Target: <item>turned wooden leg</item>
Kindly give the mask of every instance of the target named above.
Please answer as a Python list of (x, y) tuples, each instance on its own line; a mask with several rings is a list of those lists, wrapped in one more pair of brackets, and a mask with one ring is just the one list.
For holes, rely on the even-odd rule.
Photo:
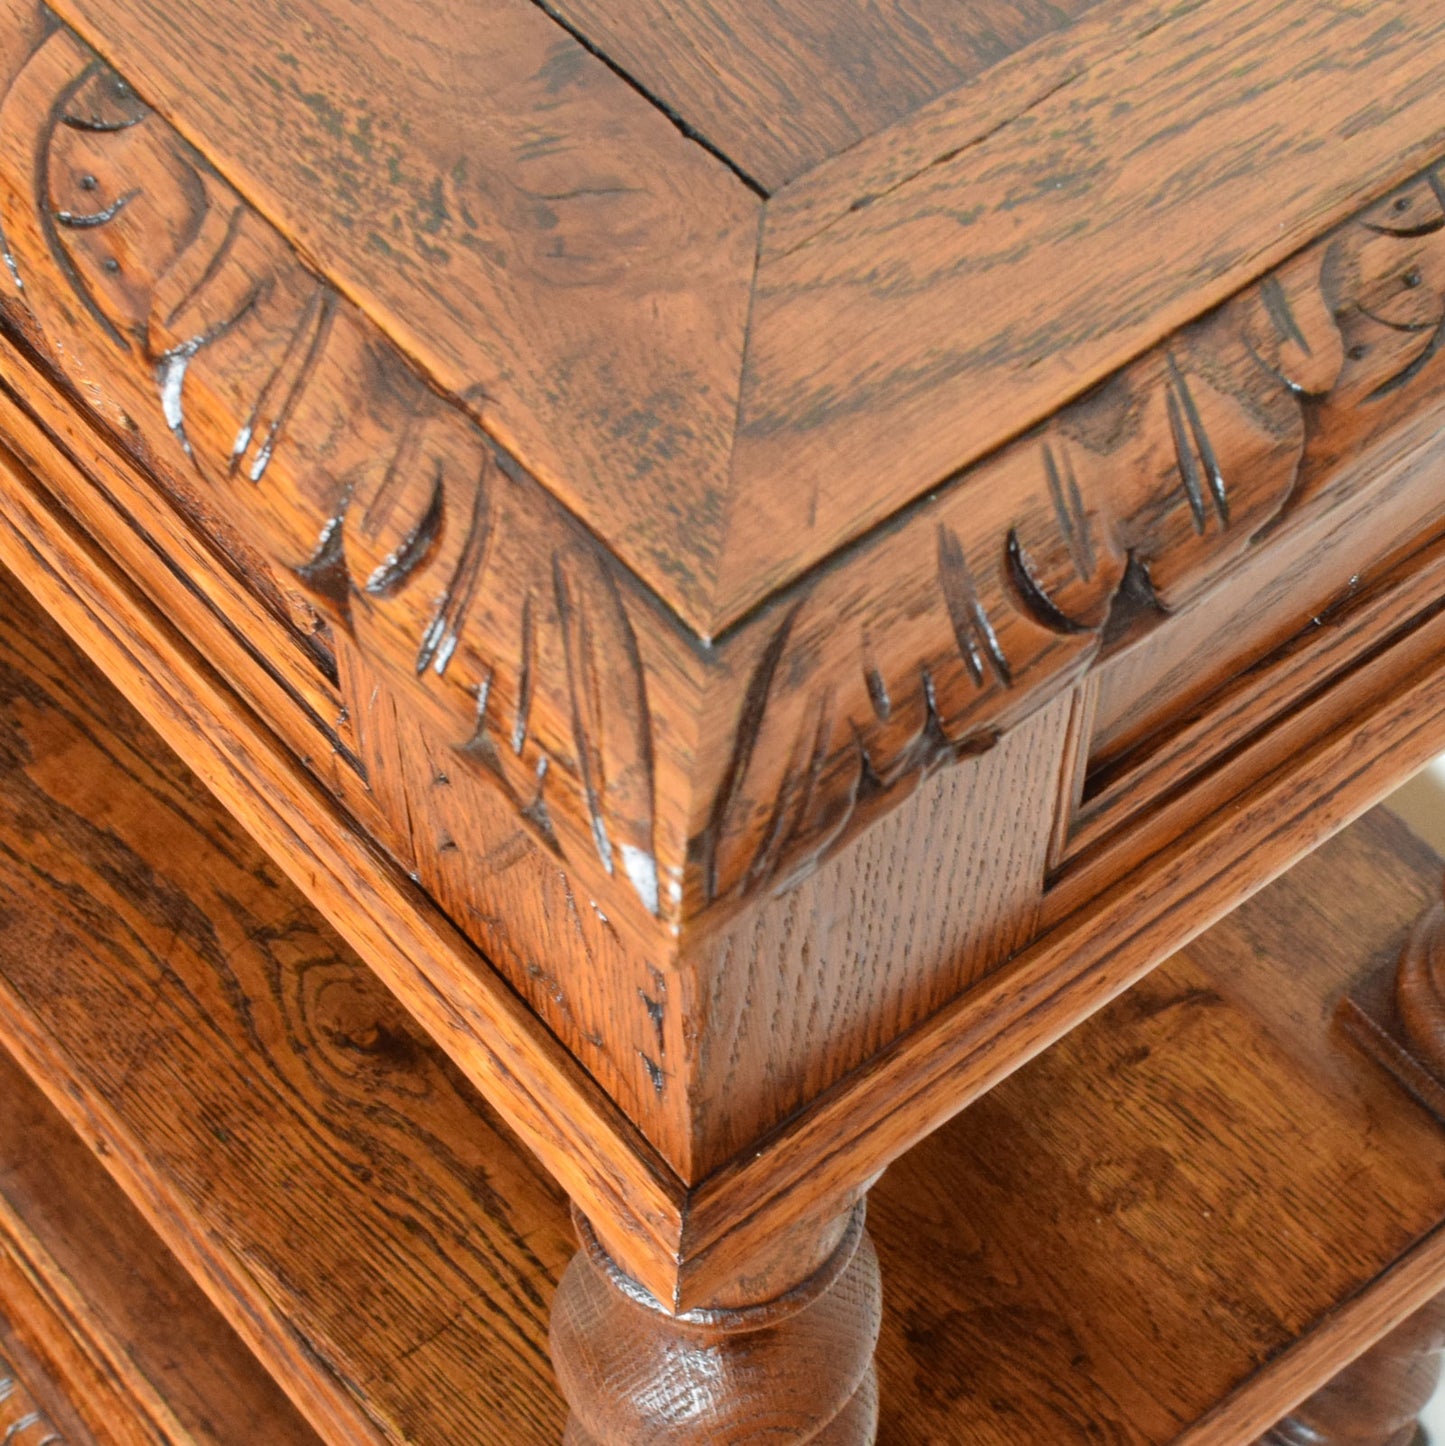
[(1438, 902), (1427, 909), (1413, 929), (1396, 965), (1363, 978), (1341, 1004), (1341, 1020), (1355, 1039), (1407, 1089), (1445, 1122), (1445, 902)]
[(877, 1405), (873, 1355), (881, 1320), (881, 1289), (878, 1265), (861, 1203), (839, 1218), (791, 1233), (764, 1259), (742, 1263), (707, 1306), (675, 1316), (617, 1268), (601, 1247), (586, 1220), (577, 1217), (582, 1249), (564, 1274), (554, 1307), (551, 1337), (554, 1367), (572, 1412), (566, 1446), (736, 1446), (740, 1443), (813, 1443), (817, 1446), (871, 1446), (876, 1437)]
[(1436, 903), (1419, 921), (1402, 954), (1396, 974), (1396, 1003), (1405, 1033), (1416, 1055), (1439, 1078), (1445, 1081), (1445, 903)]
[(1410, 1446), (1425, 1439), (1417, 1418), (1440, 1382), (1445, 1335), (1445, 1299), (1443, 1295), (1426, 1306), (1335, 1378), (1262, 1438), (1261, 1446)]

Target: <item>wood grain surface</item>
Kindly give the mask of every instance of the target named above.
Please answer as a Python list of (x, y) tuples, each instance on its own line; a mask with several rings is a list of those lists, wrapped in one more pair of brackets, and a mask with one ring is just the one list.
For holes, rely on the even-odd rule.
[[(1114, 609), (1134, 601), (1140, 627), (1190, 606), (1252, 552), (1311, 522), (1311, 510), (1365, 489), (1378, 451), (1434, 431), (1442, 247), (1437, 173), (1421, 175), (1126, 369), (1104, 388), (974, 470), (841, 564), (779, 599), (713, 648), (679, 632), (666, 609), (511, 461), (429, 393), (363, 313), (316, 279), (293, 248), (120, 80), (63, 31), (40, 42), (23, 0), (9, 0), (10, 89), (0, 195), (9, 252), (25, 287), (5, 302), (16, 324), (167, 488), (202, 492), (340, 632), (351, 629), (377, 681), (481, 773), (652, 964), (683, 958), (691, 933), (806, 873), (909, 794), (928, 771), (978, 754), (1094, 662)], [(1368, 134), (1383, 147), (1402, 135), (1383, 121)], [(797, 538), (749, 507), (738, 518)], [(1160, 48), (1116, 67), (1164, 65)], [(1148, 45), (1188, 19), (1154, 27)], [(791, 505), (806, 487), (774, 488)], [(1378, 169), (1360, 183), (1390, 189)], [(402, 801), (426, 815), (414, 786)]]
[[(421, 1446), (453, 1440), (459, 1428), (524, 1446), (555, 1442), (561, 1419), (540, 1351), (545, 1312), (569, 1242), (563, 1202), (383, 992), (48, 625), (11, 595), (3, 602), (0, 831), (7, 909), (0, 922), (5, 1034), (119, 1179), (244, 1330), (288, 1321), (256, 1342), (298, 1395), (322, 1395), (325, 1439), (352, 1442), (403, 1430)], [(1042, 1426), (1059, 1442), (1214, 1443), (1259, 1433), (1432, 1294), (1445, 1278), (1445, 1133), (1327, 1024), (1335, 995), (1357, 971), (1398, 948), (1410, 921), (1436, 892), (1440, 860), (1379, 817), (1335, 840), (897, 1165), (872, 1192), (872, 1218), (891, 1287), (880, 1349), (884, 1440), (907, 1446), (1028, 1446)]]
[(725, 0), (705, 6), (671, 5), (652, 0), (620, 7), (593, 0), (553, 0), (545, 7), (592, 42), (646, 91), (717, 148), (760, 189), (771, 194), (822, 162), (1046, 36), (1066, 30), (1100, 0), (979, 0), (962, 6), (943, 0), (843, 0), (756, 4)]
[(503, 1420), (544, 1437), (562, 1430), (548, 1397), (543, 1281), (572, 1253), (558, 1193), (384, 989), (305, 906), (258, 849), (38, 617), (7, 593), (1, 685), (5, 787), (0, 791), (6, 907), (0, 926), (0, 973), (5, 1039), (67, 1117), (101, 1146), (104, 1163), (328, 1441), (486, 1439)]
[(1219, 0), (1155, 28), (1136, 44), (1090, 67), (972, 145), (948, 147), (904, 185), (867, 197), (785, 255), (773, 255), (759, 270), (735, 460), (736, 525), (728, 545), (747, 565), (726, 569), (742, 582), (728, 603), (744, 605), (981, 456), (1047, 417), (1174, 328), (1269, 269), (1376, 193), (1445, 149), (1445, 23), (1430, 0), (1391, 0), (1365, 7), (1301, 0)]
[(14, 1334), (43, 1366), (102, 1446), (250, 1446), (258, 1440), (283, 1446), (316, 1446), (316, 1439), (287, 1399), (149, 1227), (92, 1153), (8, 1054), (0, 1055), (0, 1281), (0, 1298)]
[(57, 8), (236, 183), (242, 193), (396, 338), (413, 358), (684, 613), (699, 613), (719, 545), (761, 201), (746, 185), (528, 0), (492, 0), (458, 9), (429, 3), (244, 0), (217, 11), (141, 0), (74, 0)]
[(1357, 974), (1397, 951), (1418, 912), (1437, 892), (1442, 862), (1391, 818), (1378, 813), (1331, 841), (897, 1164), (874, 1190), (870, 1210), (893, 1306), (880, 1347), (884, 1441), (1016, 1446), (1045, 1442), (1215, 1446), (1251, 1441), (1436, 1291), (1445, 1274), (1445, 1132), (1332, 1025), (1335, 1000)]
[[(272, 16), (262, 0), (219, 27), (196, 26), (155, 0), (69, 0), (61, 12), (442, 389), (460, 401), (700, 636), (715, 637), (782, 585), (1058, 408), (1445, 150), (1445, 127), (1434, 98), (1445, 41), (1424, 0), (1390, 0), (1370, 12), (1293, 0), (1226, 0), (1077, 8), (992, 6), (949, 14), (958, 25), (981, 22), (999, 56), (1036, 36), (942, 117), (936, 108), (889, 129), (781, 218), (753, 282), (761, 203), (735, 176), (569, 34), (520, 0), (494, 0), (489, 48), (458, 72), (444, 22), (414, 3), (388, 29), (368, 7), (343, 17), (335, 0)], [(634, 11), (611, 19), (655, 54), (689, 65), (688, 28), (728, 27), (728, 15), (696, 8), (656, 25)], [(859, 20), (920, 48), (941, 14), (878, 8)], [(553, 100), (534, 51), (544, 33), (573, 70)], [(538, 163), (517, 138), (540, 112), (558, 140)], [(513, 427), (518, 409), (547, 412), (546, 427)], [(892, 93), (883, 72), (858, 81), (880, 98)], [(726, 87), (726, 66), (698, 60)], [(835, 16), (836, 43), (857, 26)], [(790, 11), (805, 32), (818, 18)], [(807, 44), (787, 49), (806, 68)], [(735, 37), (732, 57), (756, 53)], [(548, 170), (543, 191), (527, 168)]]

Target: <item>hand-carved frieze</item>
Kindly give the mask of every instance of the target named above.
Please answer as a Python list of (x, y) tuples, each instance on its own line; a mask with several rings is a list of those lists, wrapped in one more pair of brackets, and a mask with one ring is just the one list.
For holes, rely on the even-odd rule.
[(934, 770), (974, 755), (1088, 668), (1112, 638), (1188, 604), (1342, 476), (1362, 450), (1407, 427), (1444, 388), (1445, 187), (1431, 171), (1142, 357), (1036, 431), (954, 478), (822, 572), (789, 589), (715, 645), (690, 635), (507, 452), (431, 388), (375, 325), (307, 268), (287, 241), (70, 33), (53, 30), (13, 82), (0, 114), (0, 221), (9, 290), (3, 306), (160, 483), (198, 496), (267, 558), (295, 599), (349, 632), (401, 707), (428, 715), (467, 763), (489, 774), (537, 840), (647, 927), (681, 934), (696, 917), (798, 879)]
[(461, 749), (487, 767), (547, 848), (569, 856), (589, 849), (606, 874), (628, 881), (648, 915), (661, 911), (653, 826), (653, 759), (647, 683), (636, 634), (602, 551), (460, 412), (441, 401), (365, 318), (303, 266), (288, 244), (117, 78), (66, 32), (53, 34), (13, 85), (2, 116), (6, 192), (0, 204), (26, 303), (57, 363), (125, 437), (139, 432), (153, 473), (188, 472), (262, 543), (271, 558), (389, 671), (396, 689), (442, 717)]
[(957, 478), (875, 543), (866, 559), (823, 575), (801, 599), (788, 598), (721, 652), (735, 693), (731, 754), (693, 845), (698, 908), (766, 886), (777, 888), (806, 872), (934, 769), (977, 750), (1088, 668), (1141, 593), (1161, 618), (1204, 592), (1298, 508), (1344, 475), (1343, 466), (1445, 387), (1445, 375), (1431, 365), (1445, 340), (1445, 187), (1433, 170), (1172, 338), (1023, 439)]

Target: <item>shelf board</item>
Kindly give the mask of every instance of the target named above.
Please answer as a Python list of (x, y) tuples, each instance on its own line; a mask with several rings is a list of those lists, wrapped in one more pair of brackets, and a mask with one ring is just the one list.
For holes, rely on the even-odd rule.
[(88, 1149), (9, 1055), (0, 1050), (0, 1306), (8, 1318), (0, 1327), (0, 1352), (19, 1363), (21, 1377), (31, 1378), (66, 1446), (253, 1446), (316, 1446), (317, 1438)]
[[(0, 586), (0, 1039), (73, 1131), (74, 1169), (124, 1193), (326, 1442), (556, 1446), (565, 1416), (546, 1361), (546, 1320), (556, 1280), (573, 1247), (564, 1198), (438, 1049), (239, 828), (17, 588)], [(1357, 975), (1387, 959), (1437, 885), (1441, 862), (1379, 812), (1342, 834), (899, 1162), (872, 1192), (871, 1220), (885, 1268), (887, 1310), (880, 1352), (885, 1441), (902, 1446), (1245, 1443), (1445, 1282), (1445, 1133), (1331, 1024), (1335, 1000)]]

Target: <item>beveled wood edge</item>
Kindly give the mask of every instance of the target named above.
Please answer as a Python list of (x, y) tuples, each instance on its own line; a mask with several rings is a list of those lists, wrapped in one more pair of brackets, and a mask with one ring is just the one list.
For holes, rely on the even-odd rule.
[(1177, 1436), (1170, 1446), (1217, 1446), (1218, 1441), (1253, 1441), (1332, 1379), (1343, 1365), (1350, 1363), (1421, 1309), (1445, 1287), (1445, 1227), (1439, 1227), (1348, 1301), (1336, 1313), (1323, 1320), (1268, 1363), (1268, 1367), (1236, 1388), (1216, 1407)]
[[(827, 1092), (771, 1137), (700, 1184), (692, 1194), (684, 1244), (699, 1291), (714, 1268), (709, 1255), (741, 1252), (825, 1199), (868, 1178), (1117, 995), (1296, 860), (1366, 810), (1445, 747), (1445, 603), (1442, 599), (1413, 632), (1325, 689), (1242, 749), (1219, 776), (1202, 779), (1199, 790), (1215, 796), (1212, 808), (1104, 892), (1055, 925), (1013, 960)], [(1229, 788), (1230, 768), (1247, 781), (1242, 790)]]
[[(806, 578), (713, 646), (706, 646), (514, 462), (488, 453), (474, 427), (450, 408), (437, 413), (438, 448), (482, 468), (442, 498), (451, 536), (484, 539), (387, 579), (362, 641), (405, 706), (435, 719), (467, 767), (485, 768), (535, 836), (665, 963), (756, 899), (809, 871), (905, 796), (928, 771), (978, 752), (1094, 664), (1110, 611), (1141, 561), (1169, 606), (1180, 606), (1219, 582), (1265, 530), (1285, 528), (1331, 492), (1340, 459), (1308, 452), (1307, 419), (1325, 417), (1348, 455), (1411, 426), (1433, 425), (1445, 381), (1426, 368), (1438, 340), (1413, 328), (1360, 361), (1321, 270), (1384, 232), (1408, 254), (1436, 184), (1432, 170), (1399, 194), (1415, 211), (1394, 229), (1378, 202), (1126, 369), (1115, 381), (1147, 412), (1138, 437), (1098, 453), (1077, 440), (1100, 422), (1094, 401), (1064, 409), (1047, 427), (962, 474), (950, 488), (820, 574)], [(182, 403), (220, 408), (234, 431), (225, 369), (183, 340), (126, 376), (79, 308), (62, 306), (90, 253), (44, 272), (56, 227), (12, 209), (7, 219), (40, 346), (51, 326), (78, 395), (95, 396), (111, 432), (137, 425), (160, 471), (201, 467)], [(260, 548), (344, 628), (350, 595), (366, 591), (370, 554), (348, 559), (341, 546), (347, 502), (305, 495), (306, 440), (284, 436), (254, 464), (297, 504), (297, 517), (260, 516), (249, 478), (240, 493)], [(254, 219), (277, 290), (295, 289), (298, 336), (322, 314), (359, 349), (373, 344), (374, 327), (316, 279), (274, 229)], [(530, 518), (516, 555), (535, 573), (531, 586), (496, 586), (485, 619), (465, 611), (485, 561), (494, 508)], [(590, 654), (624, 665), (601, 720), (579, 707), (576, 675)], [(415, 378), (395, 406), (360, 393), (400, 448), (409, 445), (410, 406), (431, 407)], [(188, 307), (225, 267), (203, 247), (171, 267)], [(252, 213), (181, 139), (160, 140), (204, 178), (244, 227)], [(430, 503), (421, 486), (407, 515), (422, 529)], [(680, 747), (657, 753), (660, 718)], [(593, 786), (603, 776), (630, 781), (616, 792)], [(49, 58), (59, 77), (81, 61)], [(110, 372), (82, 361), (95, 346)]]
[[(194, 1446), (195, 1437), (183, 1426), (153, 1382), (131, 1361), (124, 1343), (115, 1339), (97, 1320), (63, 1270), (56, 1265), (45, 1246), (0, 1193), (0, 1249), (32, 1292), (37, 1308), (48, 1313), (92, 1371), (100, 1388), (111, 1398), (104, 1408), (100, 1402), (88, 1402), (90, 1411), (77, 1407), (78, 1414), (92, 1417), (106, 1408), (125, 1415), (112, 1424), (118, 1433), (164, 1446)], [(0, 1301), (14, 1326), (16, 1319), (12, 1302)], [(26, 1334), (23, 1323), (17, 1328), (22, 1336)]]
[(147, 721), (262, 845), (448, 1052), (574, 1199), (607, 1231), (608, 1251), (661, 1299), (672, 1294), (665, 1262), (676, 1254), (685, 1196), (676, 1176), (475, 950), (354, 826), (212, 670), (76, 527), (48, 506), (43, 494), (0, 447), (0, 560), (124, 693)]

